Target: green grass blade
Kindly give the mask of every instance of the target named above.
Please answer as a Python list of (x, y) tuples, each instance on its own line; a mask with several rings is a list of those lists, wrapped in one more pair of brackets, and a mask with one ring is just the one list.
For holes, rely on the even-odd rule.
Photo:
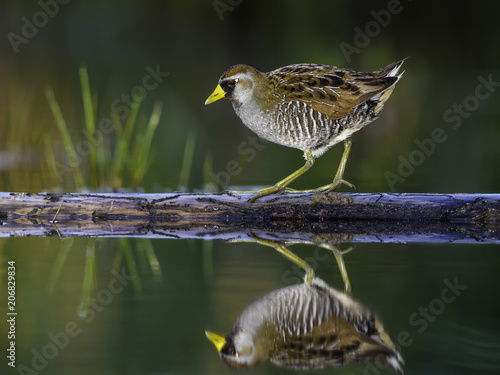
[(116, 137), (114, 147), (112, 147), (113, 143), (110, 139), (109, 143), (105, 148), (104, 153), (104, 158), (105, 162), (104, 164), (106, 183), (105, 182), (106, 187), (113, 187), (114, 173), (115, 173), (113, 159), (115, 156), (115, 151), (117, 147), (118, 141), (122, 137), (123, 131), (123, 125), (121, 121), (117, 112), (111, 111), (110, 114), (110, 118), (113, 124)]
[(148, 167), (149, 160), (152, 141), (160, 119), (162, 111), (162, 106), (161, 102), (156, 102), (148, 122), (142, 141), (137, 144), (136, 151), (133, 158), (134, 162), (132, 168), (132, 188), (135, 189), (139, 187), (141, 183)]
[(45, 152), (46, 160), (49, 168), (50, 182), (52, 187), (60, 186), (58, 173), (57, 172), (56, 162), (51, 139), (48, 134), (44, 134), (44, 138)]
[[(8, 145), (17, 145), (22, 144), (23, 139), (25, 139), (26, 135), (32, 133), (31, 131), (27, 131), (30, 121), (30, 116), (32, 116), (33, 106), (35, 95), (35, 91), (33, 87), (29, 89), (14, 84), (9, 90), (9, 95), (6, 96), (8, 103), (8, 111), (11, 123), (10, 130), (7, 131), (7, 136), (1, 141), (7, 141), (2, 145), (0, 146), (5, 147)], [(19, 103), (22, 103), (23, 110), (18, 110)]]
[(112, 122), (113, 122), (116, 135), (117, 139), (119, 139), (122, 137), (123, 133), (123, 125), (117, 112), (111, 111), (110, 116)]
[(203, 166), (203, 183), (204, 191), (211, 192), (215, 192), (218, 190), (215, 182), (212, 176), (213, 176), (213, 154), (209, 151), (208, 151), (205, 158)]
[(118, 140), (117, 146), (115, 150), (114, 161), (112, 172), (113, 189), (116, 191), (122, 187), (125, 166), (127, 161), (130, 156), (129, 147), (132, 134), (139, 110), (141, 98), (139, 97), (135, 97), (130, 110), (122, 136)]
[(83, 189), (84, 185), (83, 175), (80, 168), (80, 160), (79, 160), (68, 130), (67, 125), (62, 114), (60, 107), (55, 97), (52, 89), (49, 86), (46, 90), (46, 96), (52, 113), (60, 134), (62, 138), (63, 144), (70, 162), (76, 186), (79, 189)]
[(79, 69), (83, 103), (86, 128), (88, 134), (88, 138), (92, 146), (89, 157), (91, 186), (95, 189), (98, 185), (98, 173), (97, 154), (95, 132), (96, 126), (91, 93), (89, 79), (87, 69), (85, 66), (81, 66)]
[(195, 150), (196, 134), (194, 130), (191, 130), (188, 134), (185, 147), (183, 159), (179, 181), (179, 190), (186, 190), (188, 185), (189, 179), (191, 172), (192, 162)]

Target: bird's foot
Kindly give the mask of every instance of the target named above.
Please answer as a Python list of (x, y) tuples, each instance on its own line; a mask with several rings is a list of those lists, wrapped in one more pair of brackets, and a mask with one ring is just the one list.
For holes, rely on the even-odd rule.
[(248, 236), (261, 245), (269, 246), (274, 248), (286, 258), (301, 268), (305, 271), (304, 281), (306, 284), (310, 284), (313, 281), (315, 274), (314, 270), (308, 262), (299, 257), (290, 250), (288, 248), (286, 243), (261, 238), (256, 235), (252, 233)]
[[(336, 190), (343, 184), (355, 190), (355, 186), (344, 179), (340, 178), (333, 181), (332, 183), (318, 188), (306, 190), (298, 190), (290, 188), (283, 186), (279, 183), (273, 186), (256, 191), (236, 192), (239, 193), (257, 193), (249, 199), (248, 202), (253, 203), (258, 199), (263, 197), (269, 195), (283, 191), (295, 192), (300, 193), (318, 193), (316, 192), (324, 193), (328, 193)], [(235, 191), (230, 193), (236, 193)]]
[(223, 190), (222, 193), (231, 194), (245, 194), (256, 193), (259, 191), (255, 190), (249, 191), (231, 190)]
[(247, 201), (251, 203), (262, 197), (283, 191), (297, 192), (301, 192), (299, 190), (291, 189), (293, 188), (284, 187), (280, 187), (276, 185), (274, 186), (258, 190), (245, 191), (233, 190), (226, 190), (222, 191), (222, 193), (231, 194), (229, 195), (238, 194), (256, 194)]
[(260, 190), (252, 197), (248, 200), (249, 204), (254, 202), (258, 199), (262, 197), (276, 193), (284, 190), (287, 188), (284, 186), (279, 186), (279, 184), (276, 184), (276, 185), (266, 188)]
[(330, 184), (308, 191), (309, 192), (317, 192), (328, 193), (334, 191), (340, 187), (343, 184), (355, 190), (356, 189), (354, 185), (345, 180), (341, 178), (342, 179), (337, 179), (335, 180)]

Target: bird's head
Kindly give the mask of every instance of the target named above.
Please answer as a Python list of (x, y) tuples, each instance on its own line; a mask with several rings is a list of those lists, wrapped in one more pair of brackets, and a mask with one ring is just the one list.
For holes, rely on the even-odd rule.
[(205, 105), (212, 103), (223, 98), (228, 98), (234, 105), (238, 107), (251, 101), (252, 100), (255, 88), (259, 81), (263, 79), (263, 73), (247, 65), (239, 64), (227, 69), (220, 78), (217, 86), (213, 93), (209, 96), (205, 102)]
[(231, 333), (225, 336), (225, 337), (209, 331), (205, 331), (207, 338), (214, 344), (223, 360), (230, 368), (243, 369), (255, 366), (261, 360), (254, 345), (254, 341), (250, 334), (242, 331), (235, 333)]

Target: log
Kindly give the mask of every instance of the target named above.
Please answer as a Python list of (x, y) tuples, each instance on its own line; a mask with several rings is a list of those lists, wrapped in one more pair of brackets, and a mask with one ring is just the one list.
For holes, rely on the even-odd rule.
[(287, 192), (261, 198), (252, 204), (247, 201), (253, 194), (242, 193), (197, 194), (193, 193), (145, 194), (100, 194), (0, 193), (0, 237), (15, 236), (114, 236), (221, 239), (226, 240), (248, 240), (254, 235), (285, 242), (317, 242), (320, 238), (332, 242), (475, 242), (479, 241), (496, 242), (500, 241), (500, 194), (407, 194), (376, 193), (370, 194), (344, 193), (295, 193)]

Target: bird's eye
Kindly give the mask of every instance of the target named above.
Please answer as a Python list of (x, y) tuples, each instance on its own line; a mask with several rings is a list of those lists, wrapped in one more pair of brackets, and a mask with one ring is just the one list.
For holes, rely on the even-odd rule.
[(232, 79), (232, 80), (227, 81), (227, 85), (230, 87), (234, 87), (236, 84), (236, 80)]
[(221, 353), (222, 353), (228, 356), (237, 356), (237, 353), (234, 347), (235, 346), (230, 346), (226, 345), (222, 348)]

